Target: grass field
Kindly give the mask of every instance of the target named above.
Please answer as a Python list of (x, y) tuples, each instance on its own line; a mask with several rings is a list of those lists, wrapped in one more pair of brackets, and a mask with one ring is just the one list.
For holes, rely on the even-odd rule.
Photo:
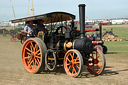
[[(59, 68), (58, 67), (57, 72), (46, 73), (44, 72), (40, 74), (33, 74), (26, 72), (22, 65), (21, 56), (22, 44), (20, 44), (20, 41), (12, 42), (10, 40), (11, 36), (3, 37), (1, 34), (0, 37), (0, 78), (0, 85), (61, 85), (95, 85), (127, 85), (128, 83), (128, 41), (116, 42), (118, 41), (112, 42), (105, 42), (105, 44), (108, 48), (108, 52), (109, 53), (105, 54), (106, 62), (106, 67), (102, 75), (96, 76), (90, 74), (89, 72), (85, 71), (80, 78), (73, 78), (67, 75), (66, 74), (63, 68)], [(118, 35), (120, 39), (121, 38), (128, 39), (128, 25), (113, 25), (111, 26), (104, 26), (102, 27), (106, 29), (113, 28), (113, 30), (114, 34)]]

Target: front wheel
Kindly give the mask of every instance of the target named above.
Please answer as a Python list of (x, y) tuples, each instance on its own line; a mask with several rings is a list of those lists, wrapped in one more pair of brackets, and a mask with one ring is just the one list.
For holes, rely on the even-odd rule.
[(78, 50), (72, 49), (73, 50), (69, 50), (65, 55), (64, 60), (64, 68), (65, 70), (68, 75), (73, 77), (77, 77), (81, 74), (83, 66), (83, 59), (81, 54)]
[(32, 73), (40, 73), (40, 72), (45, 70), (45, 54), (47, 50), (46, 46), (44, 42), (38, 38), (31, 38), (27, 40), (26, 41), (23, 45), (22, 52), (22, 62), (24, 67), (27, 72)]
[(86, 61), (86, 66), (88, 71), (92, 74), (97, 75), (102, 74), (102, 73), (104, 70), (106, 65), (106, 61), (104, 56), (102, 52), (98, 49), (96, 50), (91, 52), (88, 59)]

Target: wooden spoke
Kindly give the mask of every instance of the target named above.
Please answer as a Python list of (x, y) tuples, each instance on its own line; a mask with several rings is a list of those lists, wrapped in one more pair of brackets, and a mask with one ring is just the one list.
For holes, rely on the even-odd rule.
[(99, 64), (95, 64), (99, 67), (100, 67), (100, 70), (102, 68)]
[(35, 59), (35, 63), (39, 66), (40, 65), (38, 61)]
[(33, 52), (28, 48), (26, 46), (26, 50), (28, 50), (29, 52)]
[(70, 52), (70, 55), (72, 59), (73, 60), (74, 60), (72, 54)]
[(31, 54), (28, 52), (27, 53), (30, 57)]
[(34, 56), (37, 58), (41, 59), (41, 57), (39, 56)]
[(76, 66), (79, 70), (79, 67), (76, 63)]
[(31, 58), (30, 57), (29, 55), (28, 57), (24, 57), (24, 60)]

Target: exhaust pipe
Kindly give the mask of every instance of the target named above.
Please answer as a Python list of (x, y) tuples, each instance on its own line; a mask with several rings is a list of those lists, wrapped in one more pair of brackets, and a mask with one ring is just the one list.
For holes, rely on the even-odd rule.
[(79, 16), (80, 28), (80, 38), (84, 38), (85, 36), (85, 6), (87, 5), (83, 4), (79, 4), (78, 8), (79, 6)]

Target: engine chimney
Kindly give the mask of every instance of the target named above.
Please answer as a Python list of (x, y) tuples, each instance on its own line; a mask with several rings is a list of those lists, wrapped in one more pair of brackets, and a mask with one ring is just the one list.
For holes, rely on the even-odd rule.
[(79, 4), (78, 8), (79, 6), (79, 16), (80, 28), (80, 37), (83, 38), (85, 37), (85, 6), (87, 5), (83, 4)]

